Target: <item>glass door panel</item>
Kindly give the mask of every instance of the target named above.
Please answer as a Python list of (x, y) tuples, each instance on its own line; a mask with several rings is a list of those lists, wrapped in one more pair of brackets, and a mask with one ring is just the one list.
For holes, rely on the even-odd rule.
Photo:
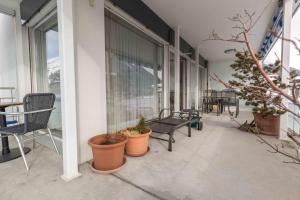
[(57, 24), (57, 20), (56, 16), (55, 16), (34, 30), (35, 62), (34, 75), (36, 81), (34, 82), (36, 92), (50, 92), (56, 94), (56, 100), (54, 106), (56, 108), (52, 113), (48, 124), (50, 129), (52, 129), (53, 133), (57, 135), (61, 136), (62, 127), (61, 114), (61, 103), (60, 74), (61, 68), (59, 54), (58, 28)]
[(190, 108), (195, 109), (196, 103), (196, 98), (197, 82), (197, 75), (198, 77), (197, 71), (197, 67), (195, 63), (191, 63), (190, 72)]
[(142, 115), (147, 119), (157, 118), (160, 110), (163, 106), (163, 67), (163, 46), (161, 45), (110, 12), (106, 11), (105, 22), (106, 30), (106, 78), (107, 88), (108, 132), (115, 132), (127, 127), (135, 125)]
[(182, 110), (186, 108), (187, 96), (187, 60), (185, 58), (181, 57), (180, 58), (180, 110)]
[(175, 94), (175, 64), (174, 60), (175, 62), (174, 53), (172, 52), (170, 52), (169, 70), (169, 86), (170, 92), (169, 90), (170, 94), (169, 92), (170, 98), (170, 109), (173, 110), (174, 110)]

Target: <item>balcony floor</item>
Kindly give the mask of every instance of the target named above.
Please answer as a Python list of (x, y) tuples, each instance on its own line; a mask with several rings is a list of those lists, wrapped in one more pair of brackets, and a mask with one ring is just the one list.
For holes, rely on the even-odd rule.
[[(64, 182), (60, 177), (62, 170), (61, 161), (53, 151), (41, 146), (27, 155), (31, 168), (30, 172), (26, 173), (22, 159), (18, 159), (5, 163), (0, 163), (0, 199), (10, 200), (55, 199), (70, 199), (74, 200), (87, 199), (119, 199), (138, 199), (167, 199), (174, 200), (181, 199), (185, 200), (196, 199), (222, 200), (229, 199), (233, 200), (286, 199), (300, 199), (300, 165), (282, 163), (287, 159), (277, 154), (270, 153), (267, 146), (258, 142), (256, 136), (237, 130), (235, 122), (231, 122), (227, 114), (218, 117), (214, 114), (204, 115), (204, 130), (200, 132), (194, 130), (191, 139), (186, 136), (187, 131), (185, 127), (176, 133), (176, 142), (172, 153), (167, 151), (167, 142), (151, 139), (151, 150), (145, 157), (137, 158), (127, 158), (128, 162), (122, 170), (113, 175), (100, 175), (92, 173), (87, 164), (80, 165), (80, 172), (84, 175), (68, 183)], [(251, 116), (249, 112), (242, 112), (239, 122)], [(266, 138), (273, 143), (279, 143), (276, 139), (268, 137)]]

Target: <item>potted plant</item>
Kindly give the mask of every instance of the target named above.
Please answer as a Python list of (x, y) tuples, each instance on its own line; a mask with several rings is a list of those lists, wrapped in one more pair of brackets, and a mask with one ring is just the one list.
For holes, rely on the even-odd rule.
[(131, 127), (126, 129), (122, 131), (124, 135), (126, 135), (128, 137), (128, 141), (125, 148), (126, 149), (126, 153), (127, 155), (136, 157), (145, 155), (148, 151), (149, 137), (152, 132), (152, 130), (146, 126), (145, 118), (143, 117), (142, 116), (138, 123), (135, 127)]
[(111, 173), (116, 171), (122, 167), (125, 162), (124, 151), (126, 142), (128, 141), (127, 136), (118, 132), (119, 133), (109, 134), (103, 134), (95, 136), (90, 139), (89, 138), (88, 144), (91, 146), (93, 154), (93, 158), (92, 169), (95, 171), (102, 173)]
[[(256, 125), (260, 132), (264, 134), (269, 135), (278, 136), (280, 129), (280, 115), (286, 112), (278, 106), (281, 105), (282, 98), (278, 94), (273, 92), (269, 84), (261, 74), (255, 64), (255, 63), (247, 51), (236, 53), (236, 58), (235, 62), (230, 67), (236, 72), (231, 75), (236, 79), (229, 81), (229, 86), (238, 90), (237, 95), (241, 98), (239, 99), (245, 100), (245, 104), (253, 107), (253, 111), (254, 119)], [(280, 62), (277, 62), (273, 65), (264, 66), (264, 70), (268, 73), (271, 78), (273, 83), (280, 88), (285, 89), (286, 85), (282, 84), (280, 78), (279, 73), (281, 69), (281, 65)]]

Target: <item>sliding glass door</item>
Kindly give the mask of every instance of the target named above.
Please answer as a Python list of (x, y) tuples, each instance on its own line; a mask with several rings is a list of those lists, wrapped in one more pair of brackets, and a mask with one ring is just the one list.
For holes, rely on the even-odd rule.
[(181, 56), (180, 59), (180, 110), (186, 109), (187, 101), (187, 78), (188, 80), (187, 73), (187, 59)]
[(169, 90), (170, 104), (170, 109), (173, 110), (175, 109), (174, 105), (175, 101), (175, 62), (174, 53), (170, 51), (169, 54), (169, 88), (170, 92)]
[(203, 99), (203, 97), (207, 95), (203, 93), (207, 90), (207, 69), (206, 69), (202, 67), (200, 67), (199, 70), (199, 76), (198, 87), (198, 91), (199, 95), (198, 100), (199, 109), (203, 108), (202, 107)]
[(107, 95), (108, 131), (114, 132), (126, 127), (134, 125), (139, 119), (142, 116), (148, 119), (157, 117), (159, 112), (163, 105), (163, 84), (162, 80), (163, 74), (163, 46), (112, 13), (105, 11), (106, 51)]
[(197, 86), (197, 75), (198, 77), (197, 71), (197, 67), (195, 63), (191, 62), (190, 69), (190, 85), (189, 83), (190, 87), (189, 91), (190, 95), (189, 93), (190, 108), (195, 109), (196, 109), (196, 100), (197, 96), (196, 98)]
[(54, 16), (42, 23), (38, 27), (34, 27), (32, 30), (33, 41), (32, 45), (34, 62), (33, 63), (33, 88), (34, 92), (50, 92), (56, 94), (55, 109), (52, 113), (49, 122), (49, 126), (53, 131), (56, 135), (61, 136), (62, 125), (61, 118), (61, 101), (60, 78), (60, 71), (61, 69), (59, 55), (58, 27), (57, 24), (57, 18), (58, 17)]

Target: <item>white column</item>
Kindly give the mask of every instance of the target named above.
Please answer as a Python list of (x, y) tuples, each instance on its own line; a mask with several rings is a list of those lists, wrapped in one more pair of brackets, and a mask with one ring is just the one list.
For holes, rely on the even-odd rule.
[(105, 0), (86, 1), (80, 0), (75, 1), (76, 33), (76, 70), (77, 104), (78, 121), (77, 123), (78, 127), (79, 153), (79, 164), (83, 163), (92, 159), (93, 157), (91, 148), (88, 144), (88, 140), (95, 135), (104, 134), (107, 132), (107, 108), (106, 85), (106, 60), (113, 59), (109, 55), (105, 53), (105, 21), (104, 4)]
[(179, 111), (180, 109), (180, 28), (178, 25), (175, 29), (175, 46), (174, 44), (175, 50), (174, 58), (175, 64), (175, 82), (175, 86), (174, 103), (174, 109), (175, 111)]
[(196, 50), (195, 54), (196, 70), (197, 75), (196, 76), (196, 86), (195, 91), (196, 89), (195, 94), (195, 109), (199, 109), (199, 69), (200, 71), (199, 67), (200, 69), (199, 62), (199, 47), (196, 47), (195, 50)]
[[(286, 38), (291, 38), (291, 32), (292, 16), (293, 10), (292, 8), (293, 4), (293, 0), (284, 0), (283, 13), (283, 37)], [(291, 43), (286, 41), (282, 41), (282, 63), (285, 68), (289, 70), (290, 62), (290, 53)], [(287, 140), (288, 139), (286, 131), (288, 130), (288, 113), (285, 113), (287, 114), (281, 115), (280, 124), (280, 129), (281, 129), (279, 138), (283, 140)], [(281, 79), (282, 77), (282, 82), (286, 84), (289, 84), (289, 74), (286, 70), (282, 70)], [(288, 100), (284, 99), (283, 102), (285, 106), (288, 106)]]
[(169, 85), (170, 81), (170, 64), (169, 59), (170, 61), (169, 55), (170, 55), (169, 51), (169, 47), (168, 45), (164, 45), (164, 78), (163, 76), (164, 84), (164, 108), (169, 108), (170, 106), (170, 83)]
[(74, 23), (73, 0), (57, 0), (58, 23), (59, 41), (59, 48), (61, 64), (61, 89), (62, 111), (63, 147), (63, 172), (62, 179), (69, 181), (81, 175), (78, 171), (78, 154), (77, 131), (77, 122), (76, 99), (75, 72), (75, 55), (74, 48), (75, 50), (74, 39)]

